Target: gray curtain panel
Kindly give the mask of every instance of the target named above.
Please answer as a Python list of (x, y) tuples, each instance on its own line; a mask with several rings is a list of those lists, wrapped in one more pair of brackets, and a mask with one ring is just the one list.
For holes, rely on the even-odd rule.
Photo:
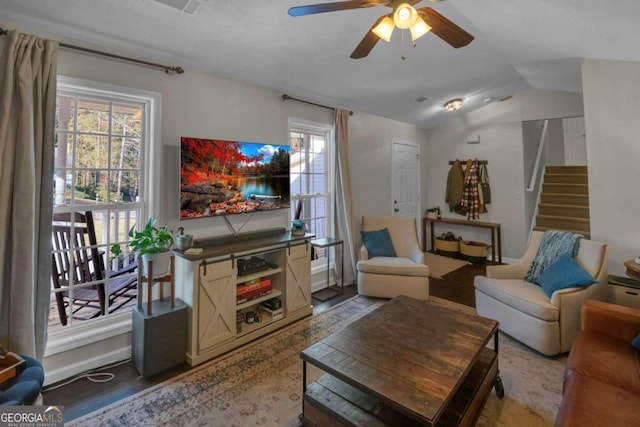
[(45, 347), (51, 283), (51, 224), (53, 185), (53, 170), (58, 43), (14, 31), (9, 32), (3, 43), (0, 77), (0, 221), (0, 315), (0, 345), (8, 350), (42, 359)]
[(336, 236), (340, 238), (344, 241), (344, 270), (342, 278), (344, 285), (355, 284), (356, 259), (353, 215), (351, 182), (349, 170), (348, 137), (348, 120), (349, 112), (341, 109), (336, 109), (334, 113), (336, 154), (335, 158), (336, 184), (335, 194), (336, 200), (335, 218), (336, 232)]

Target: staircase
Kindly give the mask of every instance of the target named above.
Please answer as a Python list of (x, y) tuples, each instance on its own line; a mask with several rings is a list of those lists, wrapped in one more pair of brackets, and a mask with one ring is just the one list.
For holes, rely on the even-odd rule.
[(581, 234), (590, 240), (590, 221), (588, 187), (588, 175), (587, 166), (547, 166), (545, 172), (542, 192), (534, 229), (543, 231), (551, 229), (570, 231)]

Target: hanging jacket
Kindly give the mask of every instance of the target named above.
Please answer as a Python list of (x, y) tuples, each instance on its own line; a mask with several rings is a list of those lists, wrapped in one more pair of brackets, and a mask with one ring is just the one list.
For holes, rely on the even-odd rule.
[(449, 206), (450, 211), (453, 212), (455, 208), (459, 206), (461, 202), (464, 188), (464, 177), (465, 173), (459, 160), (455, 160), (449, 171), (447, 179), (447, 184), (445, 197), (445, 201)]

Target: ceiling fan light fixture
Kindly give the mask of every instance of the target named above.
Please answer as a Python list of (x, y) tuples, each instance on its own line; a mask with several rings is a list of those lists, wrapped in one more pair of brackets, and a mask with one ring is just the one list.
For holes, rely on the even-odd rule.
[(451, 112), (459, 110), (462, 107), (463, 103), (462, 99), (458, 98), (449, 101), (444, 104), (444, 107), (446, 111), (450, 111)]
[(389, 16), (385, 16), (380, 22), (379, 24), (372, 29), (372, 32), (381, 39), (389, 43), (393, 32), (395, 28), (395, 25), (393, 21)]
[(418, 14), (415, 8), (413, 8), (410, 4), (406, 3), (402, 3), (397, 6), (393, 16), (393, 20), (396, 26), (401, 29), (409, 29), (417, 22), (418, 18)]
[(410, 27), (410, 30), (413, 43), (432, 29), (432, 27), (427, 24), (422, 18), (423, 17), (418, 16), (416, 23)]

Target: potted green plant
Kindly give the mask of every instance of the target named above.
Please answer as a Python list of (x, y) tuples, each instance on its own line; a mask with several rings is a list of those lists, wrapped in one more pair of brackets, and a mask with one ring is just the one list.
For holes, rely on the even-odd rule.
[[(156, 220), (152, 215), (145, 226), (143, 230), (137, 231), (134, 224), (129, 231), (129, 237), (133, 239), (128, 244), (134, 252), (138, 255), (142, 262), (142, 272), (146, 277), (148, 274), (147, 268), (149, 260), (153, 262), (153, 278), (157, 278), (169, 274), (171, 251), (171, 247), (174, 241), (173, 236), (173, 231), (168, 229), (166, 225), (161, 228), (155, 226)], [(121, 249), (119, 245), (113, 245), (111, 251), (112, 255), (117, 256), (121, 253)]]

